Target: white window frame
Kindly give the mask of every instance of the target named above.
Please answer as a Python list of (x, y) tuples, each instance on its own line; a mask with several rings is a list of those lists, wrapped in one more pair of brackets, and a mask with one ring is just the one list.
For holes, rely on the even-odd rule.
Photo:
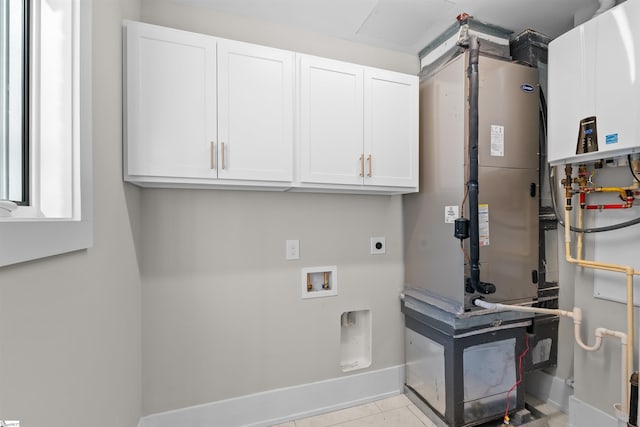
[[(24, 3), (20, 1), (2, 0), (4, 4), (0, 13), (3, 17), (2, 21), (8, 24), (5, 29), (0, 29), (3, 33), (8, 29), (7, 33), (0, 36), (0, 41), (3, 45), (2, 51), (6, 53), (9, 61), (9, 65), (0, 76), (8, 85), (8, 92), (0, 93), (0, 101), (8, 107), (7, 116), (2, 118), (3, 122), (0, 126), (0, 131), (7, 137), (0, 148), (0, 162), (2, 162), (2, 172), (0, 172), (0, 198), (6, 198), (10, 200), (23, 200), (22, 178), (23, 168), (22, 162), (23, 152), (22, 118), (23, 110), (23, 98), (22, 78), (24, 65), (23, 58), (24, 47), (23, 32)], [(13, 45), (13, 40), (20, 40), (20, 45)]]
[[(92, 72), (91, 67), (92, 21), (91, 0), (52, 0), (41, 7), (39, 0), (32, 0), (32, 31), (30, 131), (30, 183), (31, 205), (18, 207), (11, 217), (0, 217), (0, 266), (8, 265), (91, 247), (93, 243), (92, 179), (92, 152), (91, 148), (92, 128)], [(54, 4), (57, 10), (49, 12), (47, 4)]]

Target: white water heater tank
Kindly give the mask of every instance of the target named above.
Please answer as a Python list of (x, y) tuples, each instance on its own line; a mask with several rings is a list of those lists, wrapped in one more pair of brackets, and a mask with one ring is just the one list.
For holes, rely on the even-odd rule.
[(548, 160), (550, 164), (583, 163), (640, 152), (640, 0), (628, 0), (619, 5), (562, 35), (549, 44), (548, 121)]

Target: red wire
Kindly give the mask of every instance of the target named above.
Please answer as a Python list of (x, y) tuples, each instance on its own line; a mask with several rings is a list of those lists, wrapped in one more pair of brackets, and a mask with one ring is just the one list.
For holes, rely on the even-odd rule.
[(515, 384), (509, 389), (506, 396), (506, 400), (507, 400), (505, 413), (504, 417), (505, 421), (507, 421), (510, 404), (510, 393), (519, 385), (520, 385), (523, 379), (523, 372), (522, 374), (523, 366), (523, 362), (524, 356), (528, 353), (529, 349), (529, 339), (528, 334), (525, 333), (525, 338), (526, 348), (523, 353), (519, 357), (519, 366), (518, 370), (519, 374), (519, 378)]

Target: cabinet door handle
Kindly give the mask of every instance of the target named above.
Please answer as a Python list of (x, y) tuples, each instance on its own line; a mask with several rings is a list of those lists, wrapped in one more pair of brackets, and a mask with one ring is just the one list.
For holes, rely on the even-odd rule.
[(225, 143), (223, 142), (219, 144), (221, 144), (221, 169), (224, 170), (225, 170), (225, 164), (226, 166), (225, 157)]
[(359, 176), (361, 177), (364, 177), (364, 154), (361, 154), (360, 159), (359, 157), (360, 165), (360, 172)]
[(371, 154), (367, 157), (368, 167), (368, 171), (367, 175), (368, 177), (372, 177), (372, 156)]
[(213, 170), (217, 169), (216, 168), (216, 155), (215, 144), (212, 140), (210, 143), (210, 168)]

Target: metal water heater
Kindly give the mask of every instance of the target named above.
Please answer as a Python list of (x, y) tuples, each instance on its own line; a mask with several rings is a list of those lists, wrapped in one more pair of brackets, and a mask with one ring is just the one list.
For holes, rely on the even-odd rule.
[(640, 28), (636, 25), (640, 14), (640, 1), (628, 0), (557, 38), (549, 44), (549, 98), (548, 161), (553, 165), (568, 163), (585, 163), (640, 152)]

